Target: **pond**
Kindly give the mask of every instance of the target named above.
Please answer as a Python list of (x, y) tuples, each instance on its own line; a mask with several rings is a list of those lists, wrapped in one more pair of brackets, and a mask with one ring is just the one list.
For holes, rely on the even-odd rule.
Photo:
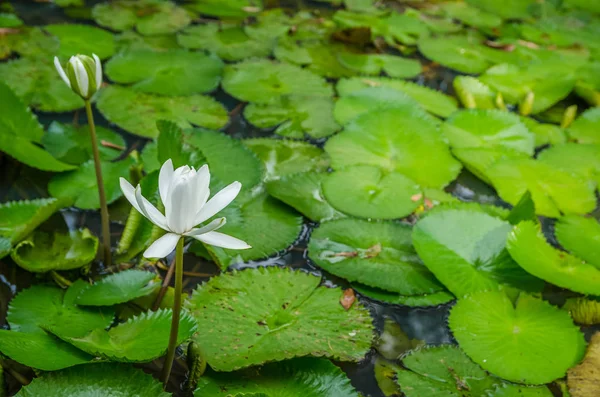
[(0, 396), (284, 396), (531, 397), (600, 395), (598, 374), (600, 307), (600, 109), (600, 5), (578, 0), (437, 1), (311, 0), (266, 0), (112, 1), (0, 2), (0, 323)]

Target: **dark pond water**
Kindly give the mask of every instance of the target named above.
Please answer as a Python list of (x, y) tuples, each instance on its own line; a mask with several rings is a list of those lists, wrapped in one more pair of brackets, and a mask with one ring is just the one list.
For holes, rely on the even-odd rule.
[[(413, 308), (381, 304), (361, 297), (361, 301), (370, 309), (378, 331), (382, 332), (384, 322), (388, 319), (399, 325), (409, 338), (418, 339), (430, 344), (452, 343), (453, 339), (446, 325), (450, 305), (428, 308)], [(0, 202), (47, 196), (46, 185), (50, 175), (27, 167), (5, 156), (0, 158)], [(0, 261), (0, 326), (6, 327), (6, 312), (9, 300), (19, 291), (40, 280), (16, 266), (8, 257)], [(241, 264), (237, 268), (277, 265), (305, 269), (318, 274), (324, 273), (311, 264), (306, 254), (307, 241), (315, 225), (307, 220), (302, 234), (293, 246), (276, 256), (264, 260)], [(464, 200), (503, 205), (494, 190), (466, 171), (445, 190)], [(378, 355), (375, 349), (360, 363), (342, 365), (356, 388), (366, 396), (384, 397), (374, 377), (374, 363)], [(70, 21), (60, 9), (49, 4), (21, 1), (13, 4), (28, 26)], [(57, 214), (42, 227), (49, 229), (71, 229), (86, 227), (100, 235), (99, 213), (69, 209)], [(238, 138), (262, 136), (275, 137), (273, 132), (258, 130), (244, 121), (240, 113), (240, 102), (221, 91), (212, 94), (231, 111), (232, 120), (224, 132)], [(195, 256), (186, 255), (184, 267), (190, 275), (184, 278), (185, 289), (190, 292), (199, 283), (218, 272), (218, 268), (213, 264)], [(452, 87), (453, 72), (437, 67), (434, 72), (419, 76), (416, 82), (447, 93)], [(125, 201), (114, 204), (111, 208), (112, 230), (112, 241), (117, 241), (130, 207)], [(186, 361), (181, 358), (174, 367), (173, 383), (170, 390), (180, 396), (191, 396), (178, 387), (185, 381)], [(38, 114), (40, 120), (45, 126), (55, 120), (68, 122), (78, 117), (77, 114)], [(147, 141), (111, 126), (126, 138), (129, 150), (141, 150)], [(284, 6), (294, 8), (301, 4), (327, 11), (323, 4), (298, 1), (284, 1)], [(348, 287), (345, 281), (325, 273), (324, 283)], [(108, 122), (97, 112), (95, 118), (98, 125), (109, 126)], [(153, 363), (145, 367), (148, 371), (157, 373), (161, 363)], [(104, 269), (101, 264), (91, 270), (95, 273), (104, 273), (114, 269)], [(17, 387), (17, 382), (8, 374), (9, 385), (14, 392)], [(551, 231), (552, 223), (544, 222), (545, 231)], [(159, 269), (163, 276), (167, 272)], [(312, 142), (317, 145), (323, 142)]]

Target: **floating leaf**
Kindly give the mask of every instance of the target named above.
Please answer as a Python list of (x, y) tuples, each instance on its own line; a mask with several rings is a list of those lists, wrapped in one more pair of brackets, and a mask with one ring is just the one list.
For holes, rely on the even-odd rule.
[(140, 136), (154, 138), (157, 134), (156, 121), (165, 119), (173, 121), (183, 128), (188, 128), (194, 125), (214, 129), (219, 129), (228, 123), (228, 115), (226, 109), (218, 102), (209, 96), (197, 95), (170, 97), (158, 96), (137, 92), (131, 89), (112, 85), (101, 90), (97, 102), (97, 107), (104, 117), (127, 131)]
[(597, 331), (592, 337), (583, 361), (577, 366), (568, 370), (567, 382), (571, 396), (576, 397), (592, 397), (600, 393), (600, 387), (597, 381), (598, 379), (597, 371), (600, 364), (600, 336)]
[(210, 23), (212, 24), (196, 25), (192, 26), (184, 30), (178, 34), (177, 39), (178, 43), (184, 48), (197, 49), (205, 49), (215, 54), (225, 61), (239, 61), (251, 57), (262, 58), (267, 57), (271, 52), (273, 45), (272, 40), (257, 40), (249, 36), (241, 26), (230, 26), (219, 23)]
[(396, 171), (405, 175), (424, 187), (444, 187), (458, 175), (461, 166), (451, 155), (447, 146), (441, 139), (437, 126), (428, 119), (412, 111), (412, 106), (394, 109), (386, 109), (376, 113), (367, 113), (347, 125), (344, 131), (328, 140), (324, 150), (330, 155), (332, 166), (337, 169), (353, 165), (368, 165), (377, 166), (385, 170)]
[(305, 216), (313, 221), (321, 222), (327, 220), (343, 217), (346, 216), (333, 208), (323, 195), (322, 190), (322, 182), (327, 177), (327, 173), (307, 172), (295, 174), (287, 175), (279, 179), (268, 182), (266, 187), (269, 194), (289, 205)]
[(501, 198), (511, 204), (515, 205), (527, 190), (531, 193), (538, 214), (550, 217), (558, 217), (562, 214), (584, 214), (593, 210), (597, 204), (594, 192), (595, 188), (594, 184), (579, 176), (568, 173), (541, 161), (525, 158), (507, 158), (496, 161), (486, 173)]
[(139, 297), (147, 295), (159, 288), (160, 283), (155, 282), (156, 274), (136, 269), (119, 272), (105, 277), (96, 283), (83, 290), (77, 297), (77, 304), (88, 306), (108, 306), (129, 301)]
[(428, 294), (444, 290), (442, 286), (422, 263), (412, 245), (411, 236), (412, 229), (406, 225), (388, 222), (371, 222), (354, 219), (341, 219), (323, 223), (312, 233), (308, 248), (310, 259), (323, 269), (337, 276), (366, 285), (405, 295)]
[(353, 284), (352, 287), (360, 294), (374, 300), (390, 304), (400, 305), (412, 307), (417, 307), (438, 306), (449, 302), (455, 299), (454, 295), (446, 291), (435, 292), (430, 294), (418, 295), (402, 295), (391, 292), (358, 284)]
[(458, 343), (471, 359), (493, 374), (508, 380), (521, 383), (541, 384), (550, 382), (565, 375), (566, 371), (580, 360), (584, 354), (586, 342), (583, 335), (573, 323), (568, 313), (557, 308), (542, 300), (523, 293), (513, 303), (503, 292), (491, 291), (475, 293), (458, 301), (451, 311), (449, 325)]
[[(62, 161), (70, 164), (79, 165), (93, 158), (92, 146), (88, 126), (75, 126), (71, 124), (65, 124), (53, 121), (43, 136), (41, 141), (45, 148), (49, 152), (56, 158)], [(98, 146), (100, 158), (104, 160), (112, 160), (119, 156), (122, 152), (115, 147), (125, 148), (126, 144), (122, 136), (113, 131), (103, 127), (97, 126), (96, 131), (97, 139), (100, 143), (99, 148)], [(102, 142), (112, 145), (106, 147)]]
[[(45, 62), (32, 58), (21, 58), (0, 64), (0, 73), (3, 77), (3, 82), (13, 90), (16, 95), (27, 105), (38, 110), (46, 112), (66, 112), (82, 108), (84, 104), (83, 100), (70, 89), (59, 76), (51, 62)], [(2, 102), (20, 108), (20, 104), (12, 105), (15, 101), (9, 98), (5, 92), (4, 84), (2, 84)], [(9, 115), (13, 112), (3, 112), (4, 115)], [(37, 155), (29, 157), (40, 157)]]
[(10, 243), (14, 244), (20, 241), (32, 232), (36, 228), (58, 210), (64, 206), (64, 201), (51, 198), (46, 199), (39, 199), (18, 201), (14, 201), (0, 204), (0, 236), (8, 239)]
[(368, 75), (373, 75), (377, 76), (384, 72), (389, 76), (395, 78), (413, 78), (421, 73), (421, 65), (419, 61), (412, 59), (408, 59), (397, 56), (381, 54), (357, 54), (346, 52), (341, 52), (338, 56), (340, 63), (346, 67), (357, 72)]
[(505, 383), (504, 383), (495, 390), (495, 391), (488, 395), (491, 397), (552, 397), (554, 396), (550, 390), (546, 386), (538, 387), (525, 386)]
[(268, 103), (279, 97), (289, 95), (324, 97), (330, 97), (334, 94), (331, 86), (322, 78), (311, 72), (289, 64), (272, 62), (268, 60), (249, 60), (225, 67), (222, 85), (225, 91), (240, 100), (261, 103)]
[(514, 228), (507, 242), (507, 248), (514, 260), (529, 273), (534, 275), (553, 284), (581, 293), (595, 295), (600, 291), (600, 269), (576, 257), (553, 248), (545, 239), (543, 234), (533, 222), (528, 221), (521, 223)]
[(266, 170), (265, 180), (275, 180), (285, 176), (301, 172), (325, 170), (328, 166), (328, 160), (323, 150), (306, 142), (283, 139), (257, 138), (258, 139), (244, 139), (243, 144), (251, 150), (263, 163)]
[(495, 109), (497, 106), (496, 100), (497, 96), (496, 92), (476, 78), (471, 76), (457, 76), (453, 81), (453, 87), (462, 104), (467, 108), (488, 109)]
[[(54, 176), (48, 184), (48, 191), (52, 196), (73, 202), (76, 207), (83, 209), (95, 209), (100, 208), (94, 162), (90, 160), (81, 165), (77, 170), (59, 174)], [(130, 158), (117, 162), (101, 162), (101, 166), (107, 203), (110, 204), (122, 196), (122, 192), (119, 186), (119, 177), (129, 178), (129, 170), (133, 162)]]
[(65, 61), (71, 56), (75, 54), (84, 54), (90, 56), (95, 53), (101, 59), (106, 59), (111, 57), (115, 51), (115, 44), (113, 35), (105, 30), (89, 25), (67, 24), (54, 24), (44, 26), (43, 29), (59, 39), (60, 44), (59, 55)]
[(89, 232), (88, 228), (68, 233), (48, 233), (37, 231), (32, 235), (15, 246), (11, 254), (12, 259), (21, 267), (31, 272), (46, 272), (56, 270), (65, 270), (76, 269), (91, 263), (95, 258), (98, 246), (98, 239)]
[(102, 363), (96, 364), (84, 365), (58, 372), (46, 373), (35, 379), (28, 385), (23, 387), (16, 396), (21, 397), (34, 397), (44, 395), (57, 395), (75, 397), (90, 397), (94, 394), (115, 397), (141, 396), (168, 397), (172, 394), (163, 391), (161, 383), (148, 374), (129, 365), (113, 363)]
[(139, 0), (135, 1), (125, 0), (114, 1), (97, 4), (92, 8), (92, 16), (96, 22), (100, 25), (116, 31), (122, 31), (131, 29), (135, 27), (140, 34), (147, 35), (156, 35), (173, 33), (185, 27), (190, 24), (191, 19), (187, 12), (182, 8), (178, 7), (175, 3), (169, 1), (153, 0)]
[(600, 145), (569, 143), (565, 143), (567, 144), (554, 146), (542, 151), (537, 158), (540, 161), (562, 170), (573, 174), (577, 174), (600, 185)]
[(435, 395), (453, 397), (474, 397), (483, 396), (494, 388), (500, 381), (490, 376), (476, 364), (471, 361), (459, 347), (448, 345), (440, 346), (429, 346), (414, 350), (402, 359), (402, 363), (405, 368), (397, 371), (397, 380), (403, 393), (407, 397), (422, 397)]
[(555, 234), (558, 241), (565, 249), (600, 270), (600, 250), (598, 249), (600, 240), (600, 223), (593, 218), (586, 218), (578, 216), (568, 216), (559, 219), (555, 226)]
[(124, 52), (132, 50), (139, 50), (143, 49), (156, 50), (162, 50), (181, 49), (177, 41), (177, 36), (173, 34), (153, 36), (143, 36), (133, 31), (129, 30), (121, 33), (115, 36), (117, 48), (117, 52)]
[(0, 116), (0, 151), (4, 152), (18, 160), (32, 167), (47, 171), (62, 171), (72, 169), (73, 167), (58, 160), (37, 145), (42, 141), (44, 134), (42, 126), (38, 123), (37, 119), (8, 86), (0, 83), (0, 101), (3, 105), (3, 110)]
[(236, 18), (243, 19), (248, 16), (252, 15), (261, 11), (262, 7), (262, 0), (229, 0), (225, 1), (219, 0), (193, 0), (193, 2), (187, 6), (198, 13), (225, 18)]
[(533, 119), (528, 117), (522, 117), (521, 120), (531, 133), (532, 132), (535, 136), (535, 147), (543, 146), (548, 144), (553, 145), (560, 145), (565, 144), (567, 140), (565, 131), (561, 127), (552, 124), (540, 123)]
[[(132, 88), (136, 91), (163, 95), (182, 96), (210, 92), (218, 87), (223, 67), (223, 63), (220, 59), (197, 52), (190, 52), (183, 50), (174, 50), (158, 51), (146, 49), (139, 49), (120, 53), (111, 59), (106, 65), (106, 74), (112, 81), (122, 84), (132, 84)], [(139, 65), (146, 65), (141, 70)]]
[(543, 283), (525, 272), (510, 256), (505, 248), (508, 235), (512, 226), (507, 222), (479, 211), (452, 209), (443, 210), (441, 209), (419, 220), (413, 231), (413, 242), (417, 253), (432, 273), (458, 298), (474, 292), (495, 289), (505, 285), (531, 291), (540, 291), (543, 287)]
[[(71, 336), (70, 333), (64, 334), (61, 327), (48, 327), (48, 330), (63, 340), (92, 355), (106, 358), (112, 361), (125, 362), (148, 362), (164, 355), (167, 350), (172, 317), (172, 311), (168, 309), (160, 309), (155, 312), (150, 311), (131, 318), (124, 323), (116, 326), (107, 331), (100, 328), (93, 330), (89, 334), (78, 337)], [(193, 318), (187, 313), (182, 314), (178, 331), (176, 345), (191, 337), (197, 326)]]
[(581, 114), (571, 125), (568, 129), (567, 132), (570, 138), (580, 143), (586, 144), (600, 144), (600, 133), (598, 132), (600, 128), (600, 109), (596, 108), (590, 108)]
[[(298, 65), (305, 66), (307, 70), (324, 77), (331, 78), (336, 78), (352, 76), (357, 73), (342, 64), (337, 54), (345, 51), (345, 46), (334, 42), (330, 43), (325, 43), (318, 39), (310, 38), (303, 40), (297, 37), (298, 33), (294, 35), (283, 36), (278, 39), (276, 47), (274, 49), (274, 54), (277, 60)], [(312, 36), (316, 34), (311, 31), (308, 35)], [(323, 33), (328, 34), (325, 30)], [(320, 36), (317, 32), (316, 36)]]
[(387, 219), (402, 218), (411, 214), (421, 203), (421, 199), (415, 199), (421, 192), (419, 185), (409, 178), (397, 172), (384, 170), (375, 166), (365, 165), (357, 165), (344, 168), (329, 174), (323, 179), (322, 188), (325, 197), (332, 206), (343, 213), (362, 218)]
[(523, 19), (531, 17), (529, 10), (532, 5), (535, 4), (535, 0), (510, 0), (500, 3), (495, 0), (466, 0), (467, 3), (489, 13), (497, 15), (505, 19)]
[(515, 206), (511, 210), (506, 219), (510, 223), (513, 225), (516, 225), (522, 221), (532, 221), (537, 223), (538, 219), (535, 213), (535, 206), (530, 193), (526, 192)]
[(340, 127), (333, 118), (333, 104), (331, 98), (319, 97), (308, 97), (291, 96), (287, 97), (281, 97), (268, 104), (251, 103), (244, 110), (244, 117), (252, 124), (260, 128), (272, 128), (276, 126), (275, 133), (286, 137), (303, 139), (306, 134), (314, 138), (321, 138), (329, 136), (336, 132)]
[(342, 370), (326, 359), (298, 358), (282, 363), (268, 364), (256, 370), (241, 371), (237, 373), (226, 373), (222, 374), (216, 373), (206, 374), (200, 378), (199, 383), (194, 395), (199, 397), (206, 396), (256, 396), (275, 397), (292, 396), (315, 397), (355, 397), (359, 396)]
[(453, 113), (458, 109), (457, 102), (454, 98), (442, 93), (409, 81), (397, 80), (381, 77), (376, 77), (364, 78), (355, 77), (346, 79), (340, 79), (336, 87), (337, 91), (342, 97), (363, 89), (369, 87), (383, 87), (390, 88), (403, 93), (409, 96), (421, 105), (427, 111), (435, 115), (443, 117), (447, 117)]
[(482, 10), (467, 3), (459, 2), (445, 2), (440, 4), (433, 14), (440, 14), (460, 21), (465, 24), (476, 28), (489, 29), (499, 27), (503, 22), (502, 18), (494, 14)]
[(274, 267), (267, 267), (224, 274), (213, 278), (198, 288), (187, 303), (188, 308), (197, 321), (207, 325), (205, 332), (198, 333), (195, 339), (203, 349), (204, 356), (212, 368), (219, 371), (227, 371), (271, 361), (277, 361), (306, 355), (332, 357), (342, 361), (359, 361), (371, 346), (372, 328), (370, 316), (360, 304), (355, 304), (347, 311), (339, 304), (342, 289), (319, 286), (321, 279), (311, 274)]
[(600, 323), (600, 301), (594, 299), (578, 298), (568, 298), (564, 304), (563, 309), (569, 312), (575, 323), (586, 325), (594, 325)]

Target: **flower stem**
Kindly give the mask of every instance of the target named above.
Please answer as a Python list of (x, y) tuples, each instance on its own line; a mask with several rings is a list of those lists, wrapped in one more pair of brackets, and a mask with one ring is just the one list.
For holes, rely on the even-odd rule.
[(175, 354), (181, 310), (182, 301), (183, 267), (183, 249), (184, 239), (182, 236), (178, 242), (176, 248), (175, 271), (175, 285), (173, 311), (168, 349), (166, 358), (164, 363), (162, 377), (163, 383), (163, 387), (166, 388), (169, 378)]
[(106, 267), (110, 267), (112, 264), (110, 236), (109, 219), (109, 215), (104, 187), (100, 160), (95, 126), (91, 106), (90, 100), (85, 100), (86, 113), (89, 126), (96, 177), (98, 188), (99, 199), (100, 203), (101, 217), (102, 234), (104, 253), (104, 263)]

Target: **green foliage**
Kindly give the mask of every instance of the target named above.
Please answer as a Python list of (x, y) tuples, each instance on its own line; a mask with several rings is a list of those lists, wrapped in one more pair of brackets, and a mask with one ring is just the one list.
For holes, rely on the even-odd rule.
[(102, 29), (89, 25), (67, 24), (44, 25), (43, 29), (59, 39), (60, 44), (58, 57), (65, 63), (72, 55), (81, 54), (89, 56), (95, 54), (101, 59), (106, 59), (111, 57), (115, 52), (115, 43), (113, 34)]
[(77, 298), (77, 304), (87, 306), (110, 306), (118, 303), (122, 303), (151, 293), (160, 287), (160, 283), (156, 282), (154, 273), (134, 269), (124, 271), (107, 276), (103, 278), (98, 282), (81, 291)]
[(332, 357), (342, 361), (359, 361), (369, 348), (372, 337), (372, 325), (368, 312), (356, 302), (347, 312), (338, 302), (342, 294), (342, 289), (319, 286), (321, 279), (311, 274), (274, 267), (268, 267), (223, 274), (210, 280), (198, 288), (187, 303), (187, 307), (199, 323), (206, 325), (206, 331), (196, 334), (195, 339), (203, 349), (206, 360), (214, 370), (229, 371), (270, 361), (277, 361), (306, 355)]
[(538, 157), (538, 160), (564, 171), (578, 175), (600, 186), (600, 145), (593, 144), (565, 143), (567, 144), (553, 146), (541, 152)]
[(455, 299), (454, 295), (446, 291), (435, 292), (430, 294), (416, 295), (401, 295), (396, 293), (374, 288), (359, 284), (353, 284), (352, 286), (355, 291), (371, 299), (385, 303), (399, 305), (414, 307), (438, 306), (449, 302)]
[(565, 249), (600, 270), (600, 251), (598, 243), (600, 242), (600, 223), (593, 218), (586, 218), (578, 216), (568, 216), (559, 219), (555, 226), (555, 234), (558, 241)]
[(346, 52), (341, 52), (338, 56), (340, 63), (346, 67), (362, 74), (378, 76), (383, 72), (387, 75), (394, 78), (413, 78), (421, 73), (421, 65), (418, 60), (402, 58), (398, 56), (374, 54), (357, 54)]
[(567, 130), (569, 137), (579, 143), (600, 144), (600, 134), (598, 133), (600, 124), (600, 109), (594, 108), (590, 108), (580, 115)]

